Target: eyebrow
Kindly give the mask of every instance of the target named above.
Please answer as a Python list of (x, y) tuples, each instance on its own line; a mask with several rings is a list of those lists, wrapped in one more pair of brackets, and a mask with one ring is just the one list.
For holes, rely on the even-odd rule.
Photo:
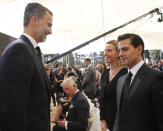
[(128, 49), (128, 47), (121, 47), (123, 48), (119, 48), (118, 51), (124, 50), (123, 51), (129, 50)]

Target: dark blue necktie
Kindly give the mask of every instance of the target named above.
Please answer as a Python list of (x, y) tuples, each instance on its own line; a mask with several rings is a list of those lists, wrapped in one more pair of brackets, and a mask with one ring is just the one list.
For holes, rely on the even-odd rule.
[(42, 60), (42, 55), (41, 50), (39, 46), (38, 46), (35, 48), (40, 59)]
[(123, 86), (121, 100), (121, 109), (123, 109), (128, 100), (128, 98), (130, 87), (132, 77), (132, 73), (129, 71), (127, 75)]

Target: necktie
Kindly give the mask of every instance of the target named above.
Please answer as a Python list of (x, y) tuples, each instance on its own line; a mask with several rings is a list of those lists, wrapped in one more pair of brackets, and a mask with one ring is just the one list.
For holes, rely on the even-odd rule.
[(35, 48), (40, 59), (42, 60), (42, 55), (41, 50), (39, 46), (38, 46)]
[(130, 87), (131, 82), (132, 74), (133, 73), (129, 72), (128, 73), (125, 80), (122, 91), (121, 104), (121, 109), (123, 109), (123, 108), (126, 103), (127, 102), (129, 93)]

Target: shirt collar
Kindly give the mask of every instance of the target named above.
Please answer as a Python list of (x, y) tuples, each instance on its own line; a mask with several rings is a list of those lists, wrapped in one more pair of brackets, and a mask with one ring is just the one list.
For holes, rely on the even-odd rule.
[(77, 94), (79, 91), (79, 89), (77, 89), (75, 93), (75, 94), (72, 99), (74, 99)]
[(136, 64), (136, 65), (129, 70), (132, 74), (134, 77), (138, 71), (144, 63), (144, 61), (142, 59), (140, 62)]
[(75, 95), (76, 94), (80, 91), (78, 89), (77, 88)]
[(35, 49), (38, 45), (37, 42), (33, 39), (35, 38), (32, 38), (29, 34), (23, 33), (23, 35), (27, 37), (30, 41), (34, 47)]
[(90, 64), (89, 63), (88, 68), (93, 66), (91, 65), (93, 64)]

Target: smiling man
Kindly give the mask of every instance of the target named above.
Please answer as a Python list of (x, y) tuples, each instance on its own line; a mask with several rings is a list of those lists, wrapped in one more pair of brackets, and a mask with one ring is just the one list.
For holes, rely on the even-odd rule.
[(123, 65), (128, 67), (129, 73), (126, 75), (121, 77), (118, 82), (117, 87), (117, 106), (118, 106), (116, 119), (114, 125), (113, 131), (162, 131), (163, 129), (163, 93), (163, 74), (160, 72), (150, 68), (146, 66), (146, 65), (143, 60), (144, 47), (144, 43), (142, 39), (139, 35), (133, 34), (124, 34), (118, 37), (119, 44), (118, 46), (120, 59)]
[(49, 110), (50, 102), (50, 84), (47, 76), (42, 62), (40, 58), (39, 52), (37, 52), (35, 48), (36, 48), (39, 42), (45, 42), (46, 36), (52, 33), (51, 29), (52, 25), (52, 17), (53, 15), (51, 11), (42, 5), (38, 3), (30, 3), (25, 7), (24, 18), (24, 33), (20, 37), (20, 38), (9, 44), (5, 50), (0, 60), (0, 131), (11, 131), (9, 130), (17, 131), (50, 131), (50, 108)]

